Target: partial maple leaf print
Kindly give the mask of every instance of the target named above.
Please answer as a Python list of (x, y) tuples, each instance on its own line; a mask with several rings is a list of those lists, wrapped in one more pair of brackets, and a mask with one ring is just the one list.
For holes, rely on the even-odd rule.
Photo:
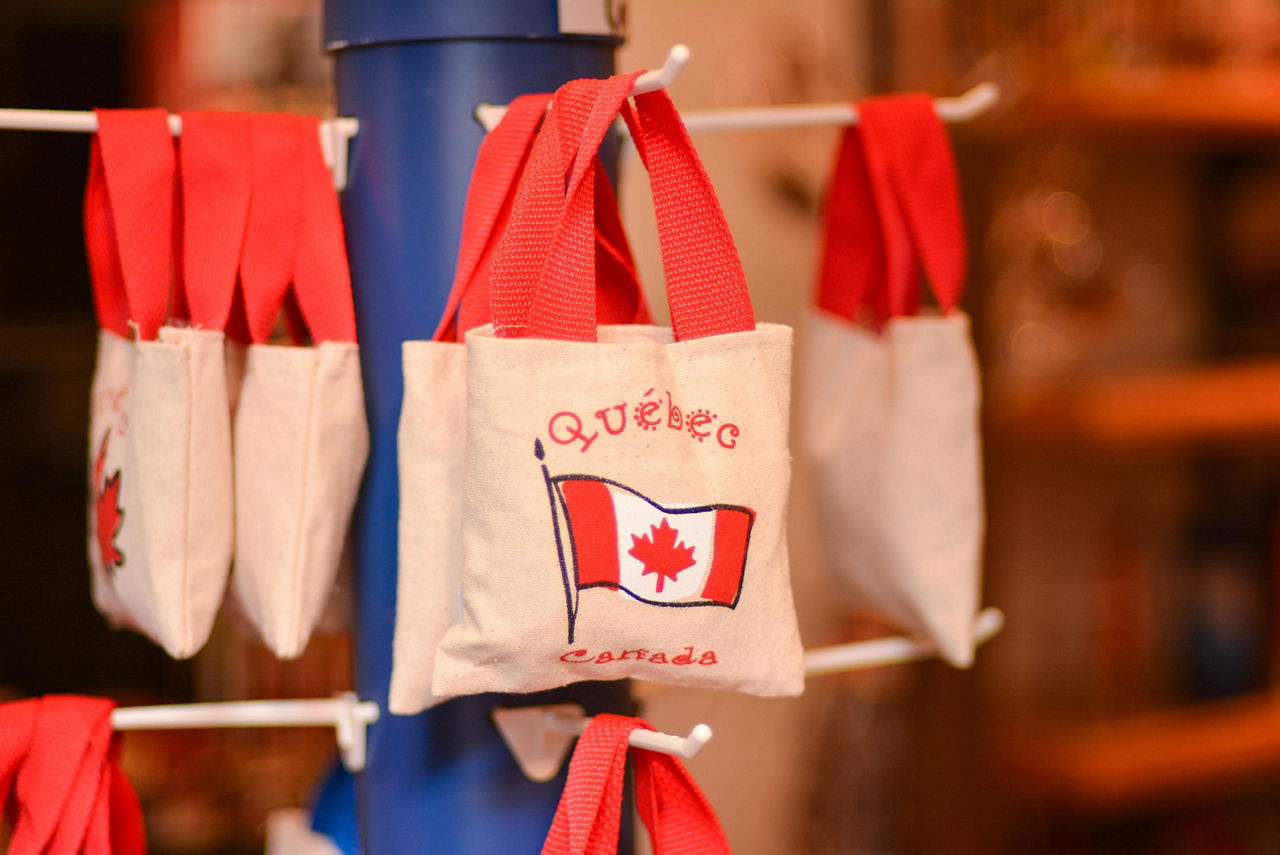
[(661, 593), (666, 579), (676, 580), (680, 572), (694, 565), (696, 561), (693, 557), (694, 547), (687, 547), (682, 541), (677, 544), (678, 530), (669, 526), (668, 521), (664, 518), (659, 526), (650, 525), (651, 533), (640, 537), (632, 534), (633, 546), (627, 553), (640, 561), (645, 565), (642, 575), (653, 573), (659, 574), (656, 580), (656, 592)]
[(111, 574), (124, 564), (125, 558), (116, 546), (115, 540), (123, 521), (124, 512), (119, 506), (119, 496), (121, 472), (118, 468), (111, 476), (103, 480), (103, 471), (111, 432), (110, 428), (104, 436), (95, 464), (94, 475), (96, 532), (102, 565)]

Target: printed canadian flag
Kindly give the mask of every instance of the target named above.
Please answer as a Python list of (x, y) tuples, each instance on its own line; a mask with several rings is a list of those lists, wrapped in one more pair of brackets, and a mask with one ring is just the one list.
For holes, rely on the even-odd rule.
[(751, 509), (734, 505), (714, 504), (685, 507), (665, 507), (626, 485), (591, 476), (567, 475), (547, 479), (565, 519), (566, 538), (557, 522), (557, 540), (570, 614), (570, 643), (572, 639), (578, 589), (596, 587), (615, 588), (640, 601), (657, 606), (719, 606), (734, 608), (741, 592), (750, 534), (755, 515)]

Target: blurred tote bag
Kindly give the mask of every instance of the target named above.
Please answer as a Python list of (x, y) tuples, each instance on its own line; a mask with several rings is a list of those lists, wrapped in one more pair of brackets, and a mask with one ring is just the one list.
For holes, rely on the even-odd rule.
[[(619, 847), (623, 790), (627, 781), (628, 739), (636, 729), (653, 730), (645, 720), (610, 714), (594, 715), (576, 744), (570, 763), (565, 787), (541, 855), (615, 855)], [(653, 855), (729, 855), (729, 843), (708, 801), (677, 757), (637, 748), (630, 752), (634, 773), (635, 803), (641, 820), (649, 834)]]
[[(463, 621), (448, 630), (437, 654), (433, 690), (439, 696), (489, 691), (532, 692), (580, 680), (628, 678), (790, 696), (803, 688), (802, 656), (790, 592), (785, 536), (790, 329), (756, 324), (737, 252), (713, 190), (668, 96), (663, 91), (636, 97), (636, 114), (624, 109), (653, 186), (673, 330), (642, 325), (598, 326), (591, 245), (594, 174), (589, 159), (626, 96), (635, 75), (572, 82), (561, 88), (533, 154), (492, 267), (493, 324), (467, 335), (467, 431), (463, 486)], [(546, 198), (568, 197), (560, 226), (548, 222)], [(559, 127), (578, 154), (570, 160), (553, 157)], [(536, 254), (553, 233), (552, 251)], [(575, 117), (589, 116), (575, 137)]]
[[(157, 110), (123, 111), (99, 110), (86, 197), (85, 228), (100, 334), (92, 391), (89, 445), (89, 552), (95, 604), (114, 624), (138, 629), (178, 658), (193, 656), (206, 641), (224, 592), (232, 548), (231, 450), (221, 331), (215, 322), (206, 329), (165, 324), (170, 298), (175, 156), (165, 112)], [(210, 274), (188, 282), (194, 320), (206, 320), (205, 307), (225, 299), (233, 281)]]
[[(536, 94), (514, 99), (500, 123), (482, 142), (471, 178), (454, 283), (444, 314), (432, 341), (405, 341), (402, 350), (405, 389), (398, 435), (398, 457), (400, 492), (397, 610), (389, 707), (394, 714), (414, 714), (443, 700), (430, 692), (436, 649), (447, 628), (461, 618), (460, 590), (462, 570), (462, 475), (466, 433), (466, 352), (458, 334), (489, 322), (489, 272), (493, 249), (506, 226), (516, 185), (551, 94)], [(596, 251), (600, 322), (649, 322), (610, 182), (596, 162)]]
[[(965, 238), (954, 164), (944, 129), (926, 96), (897, 96), (860, 102), (861, 125), (845, 132), (826, 210), (826, 243), (816, 310), (807, 316), (801, 339), (801, 394), (799, 448), (812, 469), (825, 558), (851, 605), (872, 611), (910, 632), (936, 642), (944, 658), (955, 666), (969, 666), (974, 652), (973, 624), (979, 597), (983, 509), (978, 425), (979, 381), (968, 316), (956, 309), (966, 274)], [(920, 311), (917, 257), (927, 277), (940, 311)]]
[[(332, 591), (369, 447), (350, 279), (336, 194), (320, 148), (317, 119), (290, 115), (251, 116), (252, 193), (240, 266), (240, 283), (250, 339), (234, 422), (235, 502), (235, 558), (232, 586), (240, 605), (267, 645), (282, 659), (301, 655)], [(283, 309), (288, 317), (293, 344), (268, 343)]]

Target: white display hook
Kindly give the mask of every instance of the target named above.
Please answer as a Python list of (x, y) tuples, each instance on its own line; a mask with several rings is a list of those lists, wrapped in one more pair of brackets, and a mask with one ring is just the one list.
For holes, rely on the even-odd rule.
[[(856, 104), (848, 102), (781, 105), (757, 108), (707, 110), (681, 113), (688, 132), (695, 133), (772, 129), (829, 125), (842, 126), (857, 124), (861, 118)], [(996, 105), (1000, 99), (1000, 90), (996, 84), (988, 81), (978, 84), (959, 96), (934, 99), (934, 110), (944, 122), (963, 123), (978, 117)]]
[(252, 727), (317, 726), (333, 726), (344, 766), (350, 771), (357, 772), (364, 768), (367, 755), (367, 726), (379, 720), (379, 708), (376, 702), (359, 700), (354, 693), (346, 692), (329, 699), (241, 701), (117, 708), (112, 713), (112, 724), (117, 731), (144, 730)]
[[(636, 79), (629, 94), (633, 96), (668, 88), (673, 85), (692, 55), (689, 48), (681, 43), (671, 48), (665, 61), (661, 68), (643, 73)], [(506, 112), (507, 106), (481, 103), (474, 110), (475, 119), (488, 131), (493, 129), (499, 123)]]
[[(901, 637), (888, 637), (806, 650), (804, 657), (806, 676), (815, 676), (911, 662), (931, 658), (937, 655), (937, 646), (932, 642)], [(999, 608), (987, 608), (980, 612), (973, 623), (975, 644), (984, 643), (1000, 633), (1006, 620)]]
[[(91, 111), (0, 109), (0, 129), (39, 131), (94, 133), (97, 129), (97, 116)], [(319, 131), (320, 142), (327, 164), (333, 172), (335, 188), (340, 191), (345, 188), (347, 182), (349, 142), (358, 132), (359, 120), (352, 118), (337, 118), (321, 121)], [(172, 114), (168, 117), (170, 132), (175, 136), (181, 135), (182, 124), (180, 115)]]
[[(580, 705), (569, 703), (551, 705), (493, 709), (493, 721), (524, 774), (532, 780), (542, 782), (555, 778), (562, 766), (573, 738), (584, 731), (590, 719)], [(696, 755), (712, 737), (712, 730), (707, 724), (696, 724), (687, 737), (640, 729), (633, 731), (628, 740), (630, 746), (689, 759)]]

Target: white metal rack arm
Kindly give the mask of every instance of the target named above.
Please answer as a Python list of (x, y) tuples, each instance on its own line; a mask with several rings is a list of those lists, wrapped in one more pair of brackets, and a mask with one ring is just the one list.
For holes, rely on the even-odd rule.
[[(20, 109), (0, 109), (0, 129), (38, 131), (93, 133), (97, 132), (97, 116), (91, 111), (35, 110)], [(341, 190), (346, 186), (348, 166), (348, 151), (350, 140), (358, 133), (359, 124), (356, 118), (337, 118), (321, 121), (319, 132), (321, 145), (327, 164), (333, 171), (336, 189)], [(170, 132), (175, 136), (180, 136), (182, 131), (181, 115), (171, 114), (168, 118)]]
[[(861, 118), (856, 104), (848, 102), (781, 105), (756, 108), (707, 110), (681, 113), (689, 133), (707, 133), (746, 130), (758, 130), (818, 126), (845, 126), (857, 124)], [(994, 107), (1000, 101), (1000, 91), (996, 84), (988, 81), (978, 84), (959, 96), (934, 99), (934, 108), (940, 119), (951, 124), (971, 121)]]
[[(564, 764), (574, 737), (582, 734), (590, 720), (581, 706), (572, 702), (552, 705), (505, 708), (497, 708), (492, 711), (493, 721), (521, 770), (531, 780), (541, 782), (553, 779)], [(712, 737), (712, 730), (707, 724), (696, 724), (687, 736), (682, 736), (640, 729), (632, 731), (627, 742), (634, 747), (689, 759), (696, 755)]]
[[(707, 724), (699, 723), (692, 728), (688, 736), (683, 737), (656, 731), (637, 729), (630, 734), (628, 741), (630, 746), (660, 753), (678, 756), (687, 759), (694, 757), (713, 737), (712, 729)], [(545, 715), (545, 725), (547, 729), (569, 735), (581, 735), (590, 721), (588, 717), (580, 714), (576, 715), (558, 710), (546, 710)]]
[(354, 772), (364, 769), (367, 753), (366, 727), (379, 719), (380, 712), (376, 702), (359, 700), (355, 694), (347, 692), (327, 699), (239, 701), (118, 708), (112, 712), (112, 725), (117, 731), (140, 730), (310, 726), (329, 726), (335, 729), (336, 740), (346, 768)]
[[(676, 80), (691, 57), (691, 53), (688, 47), (682, 44), (677, 44), (670, 49), (668, 55), (661, 68), (643, 73), (637, 78), (630, 91), (630, 95), (638, 95), (670, 87)], [(474, 110), (475, 119), (488, 131), (493, 129), (499, 123), (506, 112), (506, 105), (496, 105), (482, 102)]]
[[(937, 647), (932, 642), (902, 637), (886, 637), (806, 650), (804, 658), (806, 675), (811, 677), (847, 671), (912, 662), (931, 658), (937, 655)], [(974, 637), (977, 644), (985, 643), (999, 633), (1005, 625), (1004, 613), (999, 608), (987, 608), (980, 612), (974, 621)]]
[[(816, 126), (845, 126), (855, 124), (861, 119), (856, 104), (849, 102), (779, 105), (755, 108), (734, 108), (683, 112), (682, 117), (689, 133), (702, 133)], [(967, 122), (990, 110), (1001, 99), (997, 84), (988, 81), (978, 84), (959, 96), (935, 99), (935, 110), (943, 121), (955, 123)], [(632, 96), (671, 87), (692, 55), (686, 45), (679, 44), (672, 47), (661, 69), (640, 75), (631, 91)], [(475, 117), (486, 130), (492, 130), (505, 115), (506, 105), (481, 104), (475, 108)]]

